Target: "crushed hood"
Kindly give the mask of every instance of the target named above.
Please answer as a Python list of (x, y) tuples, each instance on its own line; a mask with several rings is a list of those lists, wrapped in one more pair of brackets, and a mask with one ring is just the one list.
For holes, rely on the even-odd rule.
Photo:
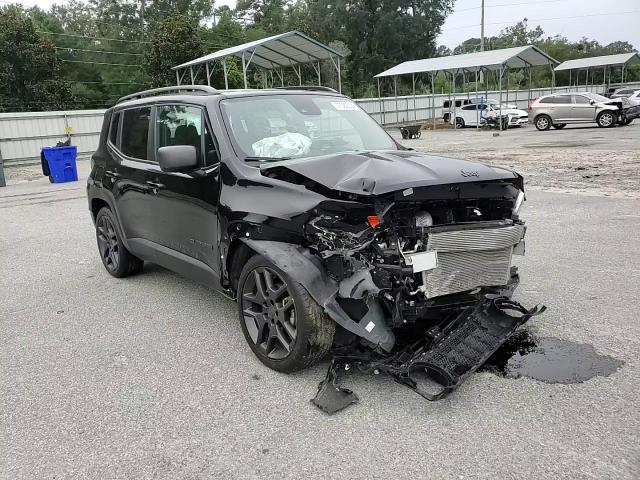
[(264, 164), (260, 168), (264, 174), (275, 168), (285, 168), (314, 181), (330, 189), (361, 195), (378, 195), (409, 188), (444, 184), (517, 178), (517, 174), (509, 170), (468, 161), (425, 154), (412, 151), (399, 150), (397, 151), (346, 153), (289, 160)]

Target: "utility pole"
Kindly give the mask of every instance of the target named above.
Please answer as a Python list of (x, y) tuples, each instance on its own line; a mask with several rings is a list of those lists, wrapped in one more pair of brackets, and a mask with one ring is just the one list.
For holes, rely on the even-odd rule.
[[(484, 51), (484, 39), (485, 41), (484, 35), (485, 13), (485, 0), (481, 0), (481, 36), (480, 51)], [(483, 83), (484, 81), (483, 75), (483, 71), (481, 69), (480, 74), (480, 82)], [(477, 96), (477, 91), (476, 94)]]
[(481, 38), (480, 51), (484, 51), (484, 34), (485, 14), (485, 0), (481, 0)]

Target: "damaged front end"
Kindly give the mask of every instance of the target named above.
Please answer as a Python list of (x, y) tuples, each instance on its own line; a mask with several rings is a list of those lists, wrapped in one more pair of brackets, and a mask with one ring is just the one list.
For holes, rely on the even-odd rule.
[[(328, 413), (343, 402), (352, 403), (356, 396), (338, 386), (338, 375), (345, 367), (356, 366), (361, 370), (384, 372), (431, 400), (440, 398), (453, 390), (507, 340), (516, 328), (544, 308), (528, 310), (509, 299), (520, 280), (511, 262), (513, 254), (524, 254), (525, 223), (517, 215), (524, 198), (521, 176), (516, 178), (417, 187), (364, 197), (355, 195), (326, 199), (309, 212), (304, 227), (304, 245), (244, 239), (246, 243), (298, 280), (341, 328), (335, 345), (333, 362), (314, 402)], [(439, 387), (435, 393), (428, 393), (417, 381), (418, 372), (436, 382)]]

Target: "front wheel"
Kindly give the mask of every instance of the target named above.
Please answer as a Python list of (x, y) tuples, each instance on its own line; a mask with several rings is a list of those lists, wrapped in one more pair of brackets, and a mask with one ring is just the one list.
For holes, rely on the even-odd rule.
[(465, 127), (465, 123), (463, 118), (459, 117), (456, 117), (455, 122), (455, 127), (456, 129), (460, 129)]
[(304, 287), (262, 256), (254, 255), (245, 265), (239, 277), (237, 300), (240, 324), (246, 340), (253, 352), (263, 364), (275, 370), (287, 373), (306, 368), (320, 361), (329, 351), (333, 342), (335, 330), (335, 322), (329, 318), (311, 297)]
[(538, 131), (544, 131), (549, 130), (552, 124), (550, 117), (546, 115), (539, 115), (535, 120), (535, 125)]
[(610, 128), (616, 125), (616, 115), (612, 112), (608, 111), (604, 111), (599, 114), (597, 118), (597, 123), (599, 127), (604, 128)]

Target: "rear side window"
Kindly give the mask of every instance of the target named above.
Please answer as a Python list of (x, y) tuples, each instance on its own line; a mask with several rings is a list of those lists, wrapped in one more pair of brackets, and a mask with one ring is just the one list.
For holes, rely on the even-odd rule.
[(122, 129), (121, 150), (124, 155), (137, 159), (148, 160), (147, 151), (149, 129), (149, 122), (151, 114), (151, 107), (142, 107), (144, 108), (129, 109), (122, 112)]
[(117, 145), (117, 136), (120, 119), (120, 112), (116, 112), (112, 117), (112, 119), (110, 127), (109, 140), (114, 146)]
[(561, 95), (554, 97), (554, 102), (552, 103), (561, 104), (571, 104), (572, 100), (570, 95)]
[(554, 97), (545, 97), (541, 99), (540, 98), (539, 103), (551, 104), (549, 103), (555, 103), (554, 101)]
[(462, 110), (476, 110), (477, 108), (477, 106), (475, 105), (468, 105), (463, 107), (462, 106)]

